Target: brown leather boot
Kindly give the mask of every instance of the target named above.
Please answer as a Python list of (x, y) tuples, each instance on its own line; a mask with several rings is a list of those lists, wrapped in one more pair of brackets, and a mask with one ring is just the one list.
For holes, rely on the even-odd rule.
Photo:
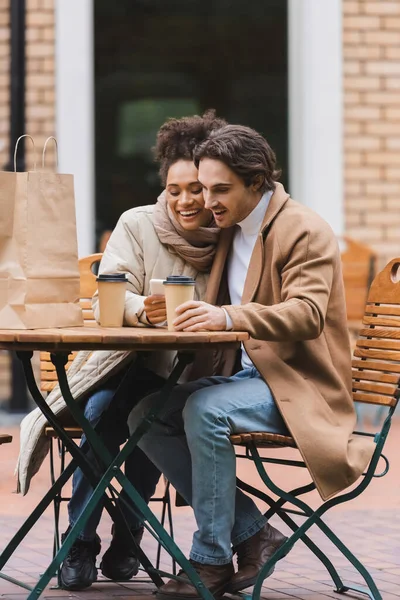
[[(200, 577), (203, 583), (216, 598), (220, 597), (224, 594), (228, 587), (234, 574), (233, 562), (222, 565), (209, 565), (203, 564), (190, 560), (190, 562)], [(183, 570), (177, 574), (186, 580), (184, 582), (173, 580), (168, 581), (168, 583), (159, 588), (156, 594), (157, 598), (164, 600), (169, 600), (172, 598), (176, 598), (180, 600), (193, 600), (199, 598), (196, 588), (192, 584)]]
[[(229, 587), (228, 592), (233, 593), (242, 590), (255, 584), (258, 575), (262, 567), (271, 557), (275, 552), (288, 538), (272, 526), (267, 523), (264, 527), (254, 535), (233, 548), (233, 551), (237, 553), (238, 570), (233, 577)], [(273, 573), (274, 567), (268, 573), (267, 577)]]

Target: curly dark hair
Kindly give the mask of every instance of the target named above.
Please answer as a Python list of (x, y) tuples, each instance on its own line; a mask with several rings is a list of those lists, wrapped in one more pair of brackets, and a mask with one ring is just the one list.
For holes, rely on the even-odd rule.
[(201, 159), (210, 158), (222, 161), (244, 181), (246, 188), (258, 180), (262, 180), (258, 189), (262, 192), (275, 189), (275, 183), (280, 176), (281, 172), (276, 165), (276, 157), (274, 152), (262, 135), (249, 127), (238, 125), (227, 125), (212, 133), (194, 149), (194, 162), (198, 168)]
[(163, 185), (165, 185), (168, 171), (172, 164), (179, 160), (192, 160), (195, 146), (204, 141), (212, 131), (216, 130), (228, 124), (224, 119), (216, 117), (216, 111), (213, 109), (209, 109), (201, 116), (196, 115), (178, 119), (174, 118), (168, 119), (160, 128), (157, 135), (156, 144), (153, 150), (155, 161), (160, 164), (159, 174)]

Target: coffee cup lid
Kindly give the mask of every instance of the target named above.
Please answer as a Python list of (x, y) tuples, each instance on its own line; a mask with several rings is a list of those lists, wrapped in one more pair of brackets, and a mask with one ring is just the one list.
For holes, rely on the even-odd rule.
[(187, 276), (179, 275), (172, 275), (167, 277), (163, 282), (164, 285), (195, 285), (195, 282), (193, 278)]
[(115, 273), (113, 274), (100, 274), (96, 279), (96, 281), (105, 282), (127, 282), (127, 279), (126, 274), (120, 273)]

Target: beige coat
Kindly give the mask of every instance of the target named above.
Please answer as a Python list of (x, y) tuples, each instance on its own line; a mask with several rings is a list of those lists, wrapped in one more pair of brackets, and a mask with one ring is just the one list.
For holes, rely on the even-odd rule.
[[(100, 273), (122, 272), (127, 274), (128, 280), (124, 315), (125, 325), (131, 326), (140, 325), (139, 320), (143, 310), (144, 298), (150, 293), (149, 284), (151, 278), (163, 278), (171, 274), (183, 274), (196, 279), (196, 298), (202, 298), (205, 294), (208, 275), (197, 271), (185, 262), (166, 246), (160, 243), (152, 222), (153, 205), (131, 209), (122, 215), (109, 241), (100, 266)], [(135, 357), (135, 352), (98, 351), (96, 352), (79, 352), (68, 372), (69, 385), (76, 401), (84, 401), (93, 390)], [(38, 408), (27, 415), (21, 423), (20, 453), (16, 470), (18, 481), (18, 489), (23, 495), (28, 492), (31, 479), (39, 469), (49, 449), (49, 441), (44, 435), (46, 420)], [(168, 376), (176, 353), (166, 351), (155, 353), (149, 356), (146, 366), (162, 376)], [(55, 414), (60, 414), (66, 408), (58, 384), (46, 399)], [(98, 318), (98, 304), (96, 296), (93, 303), (96, 318)]]
[[(241, 306), (224, 305), (232, 320), (234, 330), (249, 331), (251, 338), (245, 345), (247, 353), (270, 387), (279, 409), (300, 451), (321, 496), (325, 500), (349, 486), (359, 477), (370, 460), (374, 447), (372, 439), (352, 437), (352, 433), (356, 420), (351, 391), (351, 366), (340, 255), (335, 237), (331, 229), (316, 213), (292, 200), (279, 183), (269, 205), (252, 255), (244, 288)], [(207, 295), (208, 302), (223, 304), (227, 300), (226, 283), (223, 271), (233, 232), (223, 229), (210, 277)], [(226, 365), (232, 364), (232, 360), (225, 354)], [(224, 374), (230, 374), (227, 366)]]

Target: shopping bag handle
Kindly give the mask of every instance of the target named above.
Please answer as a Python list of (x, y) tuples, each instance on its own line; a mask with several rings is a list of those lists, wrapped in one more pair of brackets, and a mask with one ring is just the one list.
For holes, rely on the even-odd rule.
[(56, 138), (53, 136), (49, 136), (46, 140), (44, 144), (42, 155), (42, 168), (46, 167), (45, 166), (45, 158), (46, 148), (49, 141), (53, 140), (55, 145), (56, 155), (56, 167), (58, 167), (58, 144)]
[(30, 139), (32, 141), (34, 152), (34, 171), (36, 171), (36, 149), (34, 141), (32, 137), (33, 136), (27, 135), (29, 134), (25, 134), (20, 136), (17, 140), (15, 145), (14, 156), (14, 172), (16, 172), (16, 162), (18, 146), (21, 139), (26, 137)]

